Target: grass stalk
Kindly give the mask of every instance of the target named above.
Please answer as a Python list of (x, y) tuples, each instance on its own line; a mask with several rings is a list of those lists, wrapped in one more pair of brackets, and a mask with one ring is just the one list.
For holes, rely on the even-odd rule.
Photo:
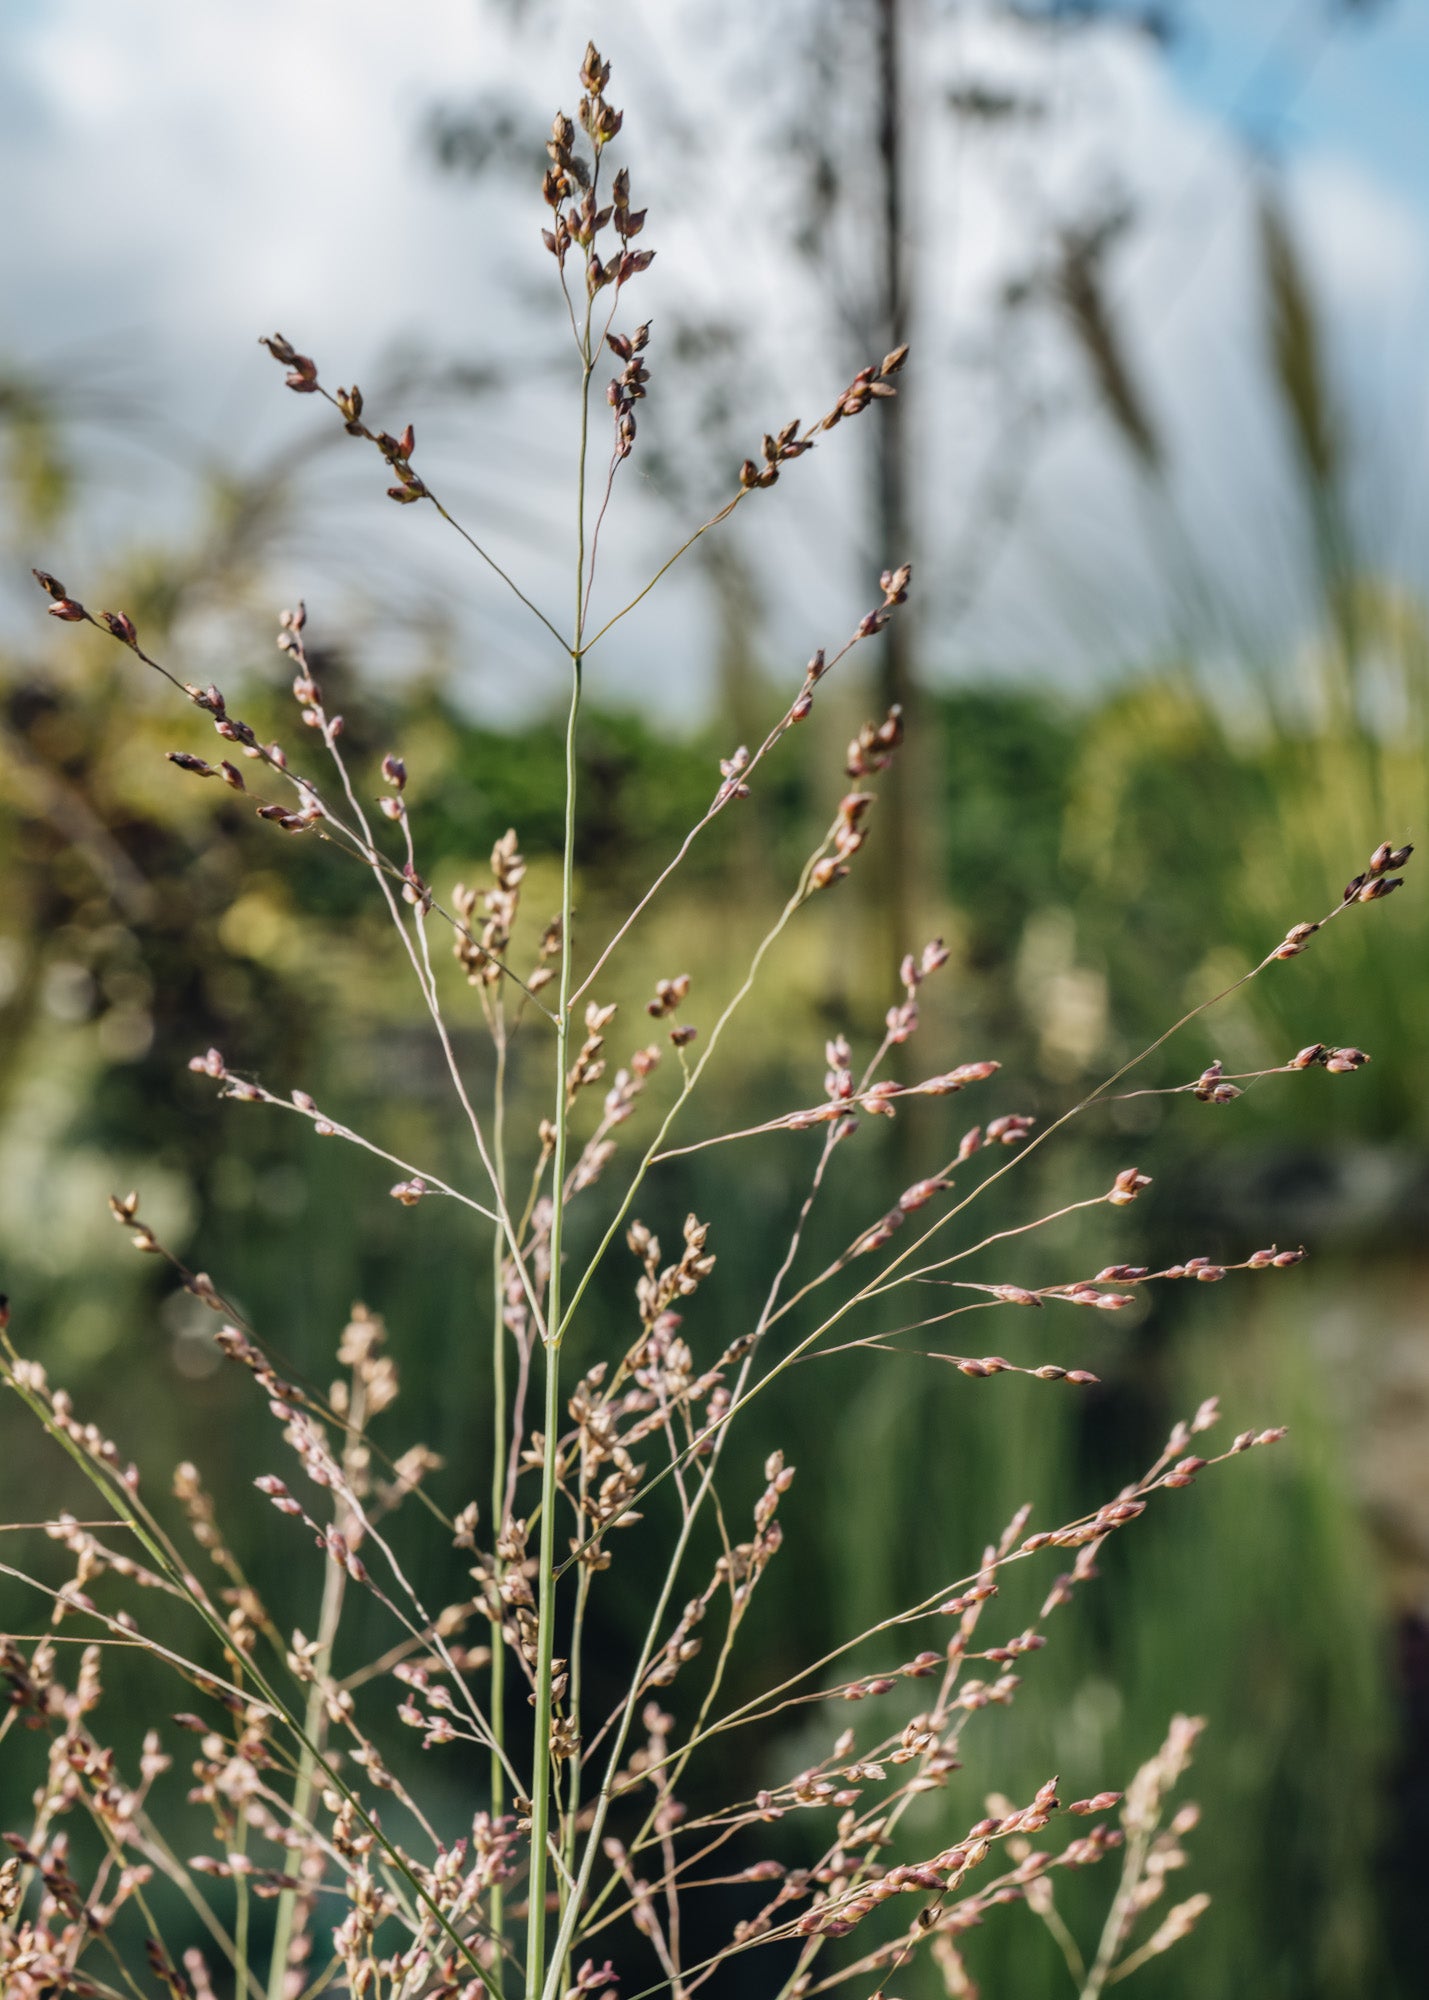
[[(493, 1539), (500, 1536), (505, 1508), (507, 1407), (504, 1242), (500, 1229), (495, 1230), (492, 1245), (492, 1446), (491, 1515)], [(493, 1625), (489, 1712), (493, 1743), (490, 1763), (491, 1813), (494, 1820), (505, 1813), (506, 1799), (504, 1767), (506, 1655), (503, 1628), (499, 1621)], [(492, 1005), (495, 1059), (492, 1150), (497, 1179), (499, 1207), (506, 1209), (505, 1097), (508, 1044), (503, 995), (497, 990)], [(490, 1926), (499, 1941), (504, 1932), (504, 1893), (500, 1883), (493, 1885), (490, 1898)]]
[(562, 1267), (569, 1118), (568, 1072), (573, 975), (572, 933), (577, 787), (576, 744), (582, 686), (586, 556), (586, 492), (590, 418), (590, 387), (594, 364), (591, 344), (592, 310), (588, 302), (581, 337), (582, 378), (577, 483), (577, 542), (574, 634), (570, 651), (572, 673), (565, 739), (560, 971), (557, 1015), (550, 1273), (547, 1306), (548, 1336), (542, 1344), (545, 1382), (534, 1738), (532, 1765), (526, 2000), (539, 2000), (545, 1977), (546, 1907), (552, 1776), (551, 1763), (557, 1577), (555, 1528), (558, 1490), (558, 1441), (561, 1424), (560, 1353), (562, 1338)]

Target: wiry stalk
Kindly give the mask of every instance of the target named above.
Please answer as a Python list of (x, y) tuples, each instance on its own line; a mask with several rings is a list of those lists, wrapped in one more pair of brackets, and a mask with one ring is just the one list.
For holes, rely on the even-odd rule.
[[(235, 1979), (240, 1983), (246, 1981), (250, 1974), (249, 1932), (251, 1911), (248, 1883), (242, 1870), (235, 1877), (235, 1927), (234, 1934), (235, 1956), (234, 1963)], [(233, 1837), (235, 1854), (246, 1858), (248, 1822), (243, 1808), (240, 1804), (236, 1809)]]
[(539, 2000), (545, 1976), (545, 1911), (550, 1821), (556, 1578), (557, 1442), (561, 1425), (559, 1362), (561, 1340), (562, 1274), (566, 1168), (569, 1128), (568, 1076), (572, 979), (572, 931), (576, 793), (576, 738), (582, 682), (586, 549), (586, 485), (593, 356), (591, 346), (592, 311), (588, 302), (581, 338), (582, 372), (577, 491), (577, 542), (575, 630), (571, 647), (572, 677), (565, 743), (565, 799), (561, 915), (561, 962), (556, 1040), (556, 1088), (552, 1166), (552, 1214), (546, 1339), (543, 1344), (545, 1383), (534, 1740), (532, 1766), (526, 2000)]
[[(346, 1570), (327, 1559), (313, 1670), (304, 1717), (304, 1737), (293, 1795), (292, 1817), (295, 1827), (308, 1824), (317, 1772), (317, 1757), (326, 1737), (326, 1697), (333, 1650), (345, 1596)], [(288, 1954), (293, 1931), (298, 1891), (285, 1889), (278, 1899), (268, 1981), (268, 2000), (284, 2000)], [(365, 1388), (360, 1374), (355, 1372), (349, 1441), (361, 1435), (366, 1419)]]
[[(493, 1303), (492, 1364), (493, 1444), (491, 1491), (492, 1541), (498, 1540), (503, 1526), (507, 1411), (504, 1240), (498, 1228), (493, 1237)], [(499, 1620), (493, 1625), (489, 1711), (493, 1740), (491, 1760), (491, 1815), (498, 1820), (505, 1811), (505, 1775), (503, 1767), (506, 1657), (503, 1626)], [(505, 1105), (507, 1038), (503, 995), (498, 991), (493, 997), (492, 1010), (496, 1052), (492, 1140), (500, 1206), (506, 1206)], [(503, 1932), (504, 1902), (502, 1886), (497, 1882), (490, 1891), (490, 1918), (493, 1934), (500, 1940)]]

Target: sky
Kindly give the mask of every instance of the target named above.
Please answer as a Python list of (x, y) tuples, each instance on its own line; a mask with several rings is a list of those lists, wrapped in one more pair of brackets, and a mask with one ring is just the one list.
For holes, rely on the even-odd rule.
[[(807, 75), (770, 45), (769, 11), (757, 5), (540, 4), (522, 11), (493, 0), (203, 0), (9, 0), (0, 10), (0, 172), (6, 189), (0, 371), (52, 387), (92, 447), (97, 476), (62, 551), (76, 574), (122, 570), (127, 548), (193, 534), (205, 479), (222, 470), (291, 487), (263, 572), (274, 606), (303, 593), (392, 671), (439, 644), (475, 704), (513, 715), (551, 690), (556, 662), (422, 509), (392, 510), (373, 464), (323, 430), (311, 400), (287, 396), (255, 336), (281, 327), (337, 381), (412, 382), (392, 423), (415, 417), (428, 477), (546, 603), (566, 594), (572, 398), (533, 185), (502, 171), (476, 184), (436, 173), (424, 137), (435, 107), (505, 100), (529, 115), (537, 146), (552, 108), (573, 101), (572, 71), (587, 32), (613, 57), (630, 159), (659, 256), (630, 312), (654, 318), (653, 381), (693, 404), (691, 378), (661, 367), (662, 329), (710, 322), (741, 330), (731, 419), (714, 448), (732, 463), (777, 423), (830, 401), (848, 357), (831, 334), (830, 273), (788, 250), (795, 165), (769, 148), (811, 117)], [(1181, 642), (1188, 593), (1166, 588), (1167, 542), (1054, 314), (998, 317), (1007, 284), (1038, 280), (1055, 233), (1125, 199), (1136, 215), (1110, 271), (1127, 347), (1168, 445), (1176, 542), (1226, 613), (1204, 646), (1290, 647), (1296, 638), (1298, 530), (1284, 438), (1262, 392), (1263, 312), (1252, 256), (1259, 162), (1273, 162), (1327, 329), (1335, 392), (1356, 442), (1354, 488), (1376, 561), (1418, 585), (1424, 578), (1425, 329), (1429, 313), (1429, 153), (1419, 107), (1429, 94), (1429, 7), (1420, 0), (1189, 0), (1185, 29), (1164, 52), (1125, 29), (1055, 37), (1009, 26), (975, 4), (909, 0), (919, 18), (910, 87), (933, 92), (975, 77), (1037, 92), (1051, 109), (1033, 142), (969, 143), (940, 118), (917, 164), (926, 204), (915, 263), (922, 376), (910, 378), (926, 549), (925, 645), (936, 670), (1087, 673)], [(761, 649), (771, 664), (838, 640), (863, 607), (870, 569), (858, 449), (839, 434), (731, 542), (762, 612)], [(627, 622), (606, 666), (611, 692), (678, 717), (711, 699), (716, 647), (704, 578), (678, 575), (658, 603)], [(664, 462), (633, 460), (600, 582), (615, 604), (681, 535), (707, 479), (684, 476), (680, 405), (652, 416)], [(473, 402), (413, 374), (456, 361), (497, 385)], [(858, 113), (865, 72), (832, 63), (829, 119)], [(196, 620), (197, 651), (232, 645), (232, 626)], [(781, 28), (819, 22), (819, 0), (791, 0)], [(5, 536), (6, 590), (35, 554)], [(0, 630), (16, 629), (0, 589)]]
[(1188, 11), (1188, 27), (1170, 51), (1173, 73), (1190, 101), (1219, 117), (1230, 117), (1254, 137), (1299, 153), (1310, 149), (1353, 159), (1369, 177), (1423, 213), (1429, 210), (1429, 150), (1424, 137), (1424, 102), (1429, 83), (1429, 11), (1420, 0), (1370, 0), (1370, 4), (1330, 6), (1266, 4), (1266, 0), (1198, 0)]

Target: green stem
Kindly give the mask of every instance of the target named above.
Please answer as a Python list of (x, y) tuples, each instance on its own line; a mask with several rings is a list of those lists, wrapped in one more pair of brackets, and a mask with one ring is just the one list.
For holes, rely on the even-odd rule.
[(1117, 1953), (1124, 1940), (1131, 1901), (1140, 1879), (1152, 1831), (1142, 1828), (1134, 1832), (1127, 1843), (1119, 1886), (1101, 1933), (1095, 1960), (1080, 1990), (1079, 2000), (1099, 2000), (1115, 1965)]
[(561, 1422), (560, 1367), (563, 1233), (569, 1112), (567, 1084), (571, 1012), (576, 790), (576, 741), (582, 681), (586, 531), (586, 485), (592, 372), (591, 308), (588, 302), (582, 338), (582, 380), (577, 505), (577, 559), (571, 693), (565, 741), (565, 801), (561, 918), (561, 966), (557, 1029), (550, 1272), (546, 1323), (550, 1334), (543, 1347), (545, 1386), (534, 1739), (532, 1767), (525, 2000), (539, 2000), (545, 1982), (546, 1892), (549, 1858), (553, 1660), (555, 1647), (557, 1450)]
[[(299, 1829), (309, 1821), (317, 1770), (317, 1756), (326, 1738), (327, 1713), (324, 1690), (330, 1676), (333, 1647), (342, 1610), (346, 1573), (334, 1562), (326, 1559), (318, 1634), (318, 1646), (304, 1714), (304, 1734), (293, 1795), (292, 1824)], [(283, 2000), (289, 1952), (299, 1891), (283, 1890), (278, 1901), (268, 1983), (268, 2000)], [(358, 1386), (353, 1414), (354, 1431), (359, 1430), (364, 1420), (361, 1390)]]
[[(543, 1453), (537, 1668), (531, 1809), (526, 2000), (538, 2000), (544, 1975), (547, 1864), (551, 1795), (551, 1744), (555, 1598), (556, 1592), (554, 1523), (557, 1497), (556, 1462), (560, 1415), (559, 1348), (554, 1337), (546, 1344), (544, 1357), (546, 1382)], [(555, 1264), (559, 1231), (553, 1221), (552, 1242), (552, 1298), (556, 1297)], [(560, 1181), (561, 1148), (558, 1141), (556, 1157), (557, 1185)]]
[[(644, 1678), (659, 1641), (660, 1632), (697, 1516), (694, 1508), (686, 1515), (661, 1586), (615, 1733), (602, 1785), (594, 1806), (592, 1823), (586, 1837), (580, 1869), (568, 1899), (557, 1942), (557, 1958), (564, 1957), (573, 1947), (583, 1899), (587, 1893), (615, 1785), (615, 1781), (635, 1711), (643, 1690)], [(554, 2000), (555, 1969), (542, 2000)], [(702, 1486), (707, 1488), (713, 1471), (707, 1467)]]
[[(573, 1881), (576, 1876), (578, 1831), (582, 1766), (579, 1725), (581, 1697), (581, 1665), (585, 1615), (592, 1573), (588, 1565), (582, 1565), (578, 1573), (576, 1599), (572, 1625), (568, 1713), (576, 1736), (570, 1759), (569, 1788), (562, 1852), (567, 1877)], [(583, 1512), (578, 1519), (577, 1536), (584, 1536), (586, 1517)]]
[[(246, 1873), (238, 1872), (235, 1876), (234, 1972), (236, 1990), (240, 1991), (252, 1976), (249, 1945), (250, 1915), (250, 1899)], [(237, 1855), (246, 1856), (248, 1824), (245, 1804), (241, 1798), (234, 1803), (233, 1848)], [(242, 1653), (232, 1653), (235, 1683), (241, 1690), (244, 1678), (244, 1661)]]
[[(491, 1500), (493, 1542), (500, 1537), (504, 1512), (507, 1404), (506, 1361), (506, 1331), (504, 1313), (504, 1240), (499, 1227), (493, 1238), (493, 1311), (492, 1356), (493, 1445)], [(506, 1658), (503, 1626), (499, 1619), (492, 1627), (490, 1718), (493, 1741), (491, 1760), (491, 1813), (494, 1820), (503, 1816), (506, 1800), (503, 1764)], [(492, 1004), (496, 1054), (492, 1147), (498, 1185), (498, 1208), (506, 1210), (505, 1113), (507, 1042), (504, 999), (498, 989)], [(501, 1941), (504, 1931), (504, 1892), (499, 1882), (490, 1891), (490, 1923), (493, 1934)]]

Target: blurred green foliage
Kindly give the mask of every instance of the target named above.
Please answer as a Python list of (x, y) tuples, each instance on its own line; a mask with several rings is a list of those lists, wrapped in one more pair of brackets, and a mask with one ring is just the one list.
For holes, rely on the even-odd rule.
[[(1212, 1890), (1216, 1914), (1150, 1977), (1166, 1995), (1237, 1990), (1253, 1965), (1257, 1992), (1289, 1996), (1393, 1988), (1381, 1868), (1395, 1727), (1388, 1642), (1392, 1570), (1356, 1498), (1334, 1364), (1316, 1346), (1326, 1262), (1344, 1285), (1405, 1250), (1395, 1212), (1422, 1195), (1423, 1056), (1411, 1028), (1429, 934), (1413, 888), (1389, 908), (1358, 911), (1153, 1059), (1146, 1081), (1181, 1081), (1217, 1053), (1234, 1069), (1282, 1059), (1304, 1040), (1359, 1040), (1378, 1060), (1359, 1077), (1268, 1079), (1228, 1110), (1156, 1097), (1102, 1110), (991, 1196), (977, 1221), (991, 1230), (1089, 1192), (1133, 1156), (1157, 1181), (1134, 1211), (1048, 1232), (984, 1274), (1031, 1283), (1084, 1274), (1105, 1257), (1242, 1256), (1262, 1238), (1314, 1235), (1318, 1267), (1159, 1297), (1133, 1324), (1010, 1312), (988, 1340), (1019, 1359), (1085, 1363), (1103, 1378), (1091, 1394), (1014, 1378), (973, 1384), (931, 1362), (857, 1353), (795, 1370), (730, 1454), (730, 1492), (752, 1502), (764, 1453), (779, 1441), (800, 1472), (785, 1515), (791, 1550), (759, 1606), (732, 1692), (743, 1696), (975, 1562), (1022, 1500), (1045, 1522), (1115, 1491), (1206, 1393), (1221, 1392), (1228, 1426), (1289, 1420), (1295, 1440), (1170, 1499), (1108, 1553), (1105, 1577), (1059, 1614), (1012, 1710), (975, 1719), (962, 1774), (926, 1814), (935, 1841), (976, 1819), (989, 1789), (1020, 1797), (1056, 1769), (1066, 1797), (1124, 1781), (1178, 1707), (1213, 1718), (1189, 1791), (1206, 1809), (1188, 1886)], [(451, 1507), (485, 1488), (483, 1248), (450, 1206), (390, 1203), (387, 1170), (271, 1113), (225, 1104), (183, 1062), (210, 1041), (280, 1091), (297, 1084), (402, 1154), (460, 1177), (464, 1167), (429, 1040), (358, 870), (320, 844), (283, 839), (241, 803), (162, 764), (163, 746), (205, 747), (186, 712), (152, 700), (121, 653), (83, 636), (62, 670), (12, 677), (5, 699), (0, 861), (7, 881), (0, 1238), (18, 1338), (160, 1481), (180, 1456), (200, 1461), (233, 1543), (285, 1622), (303, 1621), (320, 1559), (286, 1547), (243, 1493), (282, 1451), (266, 1412), (208, 1345), (209, 1317), (112, 1229), (103, 1196), (134, 1181), (173, 1246), (212, 1274), (300, 1374), (321, 1382), (353, 1298), (386, 1314), (405, 1392), (384, 1433), (394, 1450), (419, 1436), (448, 1461), (440, 1486)], [(1289, 921), (1322, 913), (1377, 838), (1422, 819), (1423, 764), (1403, 741), (1227, 730), (1188, 673), (1167, 669), (1079, 709), (983, 687), (932, 702), (944, 874), (934, 903), (955, 958), (927, 995), (919, 1065), (996, 1054), (1006, 1067), (966, 1120), (1002, 1108), (1051, 1114), (1276, 941)], [(514, 823), (532, 860), (526, 905), (533, 934), (548, 913), (559, 829), (560, 747), (554, 727), (507, 738), (462, 719), (432, 686), (391, 698), (341, 686), (355, 764), (367, 781), (389, 744), (406, 754), (421, 864), (444, 892)], [(608, 986), (631, 1020), (659, 972), (688, 968), (707, 1019), (813, 824), (802, 781), (786, 771), (711, 839), (682, 888), (653, 910)], [(627, 715), (597, 715), (586, 741), (580, 936), (601, 937), (707, 798), (718, 741), (665, 742)], [(799, 1197), (810, 1141), (784, 1136), (679, 1162), (640, 1212), (671, 1235), (688, 1207), (716, 1218), (721, 1284), (689, 1316), (697, 1355), (753, 1310)], [(723, 1127), (817, 1096), (834, 1003), (826, 974), (860, 924), (857, 882), (838, 891), (776, 959), (746, 1044), (718, 1068), (708, 1118)], [(866, 1224), (869, 1177), (944, 1157), (957, 1101), (841, 1156), (812, 1255)], [(968, 1948), (986, 1992), (1055, 1992), (1061, 1975), (1036, 1924), (1007, 1912)], [(45, 1443), (7, 1417), (6, 1513), (29, 1518), (65, 1489)], [(613, 1674), (640, 1607), (639, 1554), (604, 1578), (595, 1603)], [(625, 1336), (632, 1272), (613, 1260), (579, 1335), (579, 1364)], [(799, 1727), (756, 1731), (742, 1747), (745, 1792), (805, 1755)], [(1088, 1943), (1112, 1882), (1096, 1870), (1062, 1895), (1068, 1920)], [(452, 974), (462, 1056), (481, 1091), (490, 1073), (476, 1010)], [(252, 672), (242, 704), (264, 735), (284, 716), (277, 689)], [(517, 1040), (517, 1099), (540, 1115), (535, 1027)], [(142, 1668), (118, 1666), (114, 1694), (137, 1713), (179, 1697), (141, 1694)], [(1046, 1588), (1041, 1574), (998, 1609), (1010, 1633)], [(1374, 1157), (1376, 1199), (1357, 1198), (1352, 1163)], [(875, 1026), (861, 986), (846, 1002), (865, 1041)], [(1364, 1291), (1354, 1340), (1374, 1342), (1373, 1291)], [(17, 1757), (3, 1786), (12, 1818), (26, 1781)], [(769, 866), (738, 867), (749, 841)]]

